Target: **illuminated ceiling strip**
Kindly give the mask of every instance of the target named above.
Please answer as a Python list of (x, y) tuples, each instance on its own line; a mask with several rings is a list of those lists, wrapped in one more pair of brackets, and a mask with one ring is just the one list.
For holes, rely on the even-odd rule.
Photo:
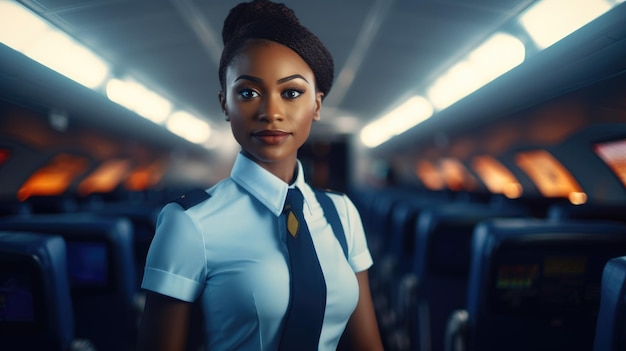
[(98, 56), (83, 46), (69, 35), (59, 30), (14, 1), (0, 1), (0, 12), (3, 16), (0, 26), (0, 41), (36, 61), (91, 89), (101, 86), (109, 74), (109, 65)]
[[(40, 17), (18, 3), (13, 1), (0, 0), (0, 11), (2, 18), (0, 25), (0, 42), (67, 77), (91, 89), (98, 89), (105, 85), (106, 96), (112, 101), (159, 125), (167, 124), (169, 131), (193, 143), (209, 147), (207, 141), (211, 132), (211, 126), (205, 121), (186, 112), (183, 113), (189, 123), (185, 124), (177, 123), (181, 112), (172, 113), (174, 105), (171, 101), (132, 79), (110, 79), (110, 65), (67, 34), (50, 24)], [(173, 129), (170, 125), (176, 125)]]
[(421, 96), (413, 96), (384, 116), (369, 124), (361, 131), (360, 136), (362, 143), (368, 147), (375, 147), (381, 144), (395, 136), (402, 133), (432, 116), (433, 112), (433, 108), (429, 101)]
[(533, 40), (535, 44), (540, 50), (548, 47), (559, 41), (611, 9), (616, 4), (612, 1), (602, 0), (543, 0), (535, 3), (523, 13), (519, 17), (519, 22)]
[[(439, 112), (465, 97), (522, 63), (525, 58), (525, 45), (517, 38), (509, 34), (501, 33), (495, 33), (467, 56), (452, 66), (434, 81), (426, 90), (426, 95), (433, 107)], [(536, 46), (541, 50), (555, 43), (608, 11), (613, 7), (625, 1), (623, 0), (543, 0), (537, 2), (518, 17), (518, 21), (535, 42)], [(398, 134), (386, 134), (376, 138), (376, 142), (371, 138), (373, 126), (380, 126), (380, 121), (388, 117), (384, 116), (364, 126), (360, 135), (362, 143), (366, 146), (372, 148), (382, 144)]]

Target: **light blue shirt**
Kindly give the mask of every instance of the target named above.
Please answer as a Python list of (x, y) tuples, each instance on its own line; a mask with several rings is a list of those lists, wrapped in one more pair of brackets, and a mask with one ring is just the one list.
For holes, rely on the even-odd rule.
[[(178, 204), (168, 204), (161, 210), (155, 235), (148, 253), (142, 288), (182, 300), (191, 302), (202, 298), (206, 331), (205, 346), (207, 350), (277, 350), (289, 299), (288, 253), (285, 240), (283, 205), (290, 186), (240, 153), (232, 169), (231, 176), (207, 190), (212, 198), (185, 211)], [(353, 203), (344, 195), (330, 194), (342, 221), (348, 246), (348, 261), (309, 185), (304, 182), (302, 165), (298, 162), (298, 175), (293, 185), (301, 190), (305, 200), (304, 213), (325, 278), (327, 287), (327, 303), (318, 350), (335, 350), (348, 320), (358, 302), (358, 284), (354, 273), (368, 269), (372, 264), (360, 217)]]

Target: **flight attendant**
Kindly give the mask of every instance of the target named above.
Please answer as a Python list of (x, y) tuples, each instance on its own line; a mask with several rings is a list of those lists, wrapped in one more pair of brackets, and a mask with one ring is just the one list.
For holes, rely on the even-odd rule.
[(148, 254), (142, 286), (147, 295), (138, 344), (140, 350), (185, 350), (194, 306), (201, 306), (204, 350), (335, 350), (344, 331), (354, 350), (383, 350), (370, 293), (367, 270), (372, 264), (359, 214), (351, 201), (343, 194), (313, 190), (305, 181), (302, 164), (297, 159), (298, 149), (307, 141), (313, 122), (319, 121), (323, 99), (330, 91), (334, 73), (333, 59), (319, 39), (300, 23), (292, 10), (285, 5), (262, 0), (239, 4), (230, 11), (222, 30), (224, 46), (219, 69), (220, 86), (219, 101), (235, 138), (241, 147), (229, 177), (209, 189), (184, 195), (179, 201), (167, 204), (161, 211), (155, 235)]

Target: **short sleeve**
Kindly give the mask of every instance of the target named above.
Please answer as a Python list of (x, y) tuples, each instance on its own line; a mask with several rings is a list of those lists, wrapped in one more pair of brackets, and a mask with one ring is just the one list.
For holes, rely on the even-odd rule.
[(181, 300), (190, 302), (195, 301), (200, 294), (204, 285), (206, 270), (206, 260), (202, 233), (189, 213), (177, 204), (172, 203), (165, 206), (159, 214), (155, 235), (148, 251), (142, 284), (142, 288)]
[(341, 216), (343, 220), (347, 220), (347, 223), (343, 223), (346, 230), (346, 236), (348, 247), (349, 264), (355, 272), (363, 271), (371, 267), (373, 262), (367, 243), (360, 215), (356, 207), (350, 199), (345, 194), (342, 197), (343, 206), (345, 213)]

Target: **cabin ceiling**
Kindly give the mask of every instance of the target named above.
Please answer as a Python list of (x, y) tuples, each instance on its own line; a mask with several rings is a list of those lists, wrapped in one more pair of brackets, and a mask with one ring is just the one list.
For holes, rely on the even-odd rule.
[[(533, 0), (318, 0), (286, 2), (292, 7), (303, 24), (317, 34), (330, 50), (335, 60), (335, 84), (324, 105), (323, 120), (313, 129), (313, 138), (322, 139), (352, 133), (408, 96), (419, 93), (440, 73), (454, 61), (530, 5)], [(155, 90), (175, 101), (178, 107), (185, 108), (207, 119), (217, 128), (226, 127), (217, 99), (219, 87), (217, 73), (221, 48), (221, 27), (229, 9), (241, 1), (159, 0), (19, 0), (23, 4), (72, 35), (112, 64), (116, 75), (130, 74)], [(340, 128), (339, 120), (347, 115), (352, 123), (352, 130)]]

